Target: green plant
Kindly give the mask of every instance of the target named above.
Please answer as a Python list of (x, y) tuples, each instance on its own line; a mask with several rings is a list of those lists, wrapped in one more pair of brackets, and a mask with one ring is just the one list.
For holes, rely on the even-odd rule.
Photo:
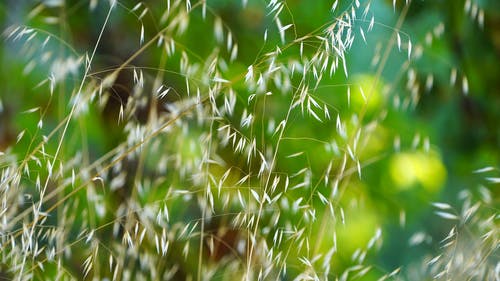
[[(449, 65), (425, 73), (425, 49), (444, 34), (444, 24), (434, 21), (422, 44), (402, 27), (413, 4), (395, 0), (392, 5), (379, 1), (327, 2), (259, 1), (160, 1), (151, 3), (128, 1), (52, 1), (40, 2), (26, 14), (26, 22), (10, 25), (3, 33), (8, 45), (27, 57), (17, 71), (31, 78), (28, 83), (16, 74), (11, 88), (27, 90), (22, 102), (9, 101), (8, 108), (16, 108), (17, 135), (2, 152), (1, 206), (1, 262), (9, 279), (220, 280), (239, 278), (246, 280), (374, 279), (403, 278), (399, 268), (389, 270), (378, 263), (376, 250), (383, 246), (384, 226), (395, 218), (405, 225), (406, 213), (420, 215), (418, 209), (436, 200), (446, 179), (446, 170), (438, 148), (432, 146), (426, 126), (419, 126), (423, 133), (407, 127), (424, 92), (432, 90), (434, 81), (458, 80), (464, 95), (469, 93), (469, 81), (464, 72)], [(444, 265), (438, 257), (430, 270), (435, 277)], [(482, 26), (485, 13), (475, 4), (478, 23)], [(486, 246), (493, 249), (498, 239), (490, 234)], [(495, 216), (487, 228), (497, 234)], [(487, 276), (493, 276), (491, 263), (486, 263)]]

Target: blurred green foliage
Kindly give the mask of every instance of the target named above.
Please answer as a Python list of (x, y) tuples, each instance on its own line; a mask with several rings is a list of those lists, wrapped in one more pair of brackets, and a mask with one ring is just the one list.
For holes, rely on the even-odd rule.
[[(332, 248), (334, 231), (339, 254), (334, 257), (332, 271), (341, 272), (356, 263), (356, 249), (365, 247), (380, 228), (383, 234), (383, 242), (377, 242), (378, 252), (368, 252), (369, 263), (375, 266), (365, 280), (374, 280), (398, 267), (403, 266), (402, 279), (412, 278), (411, 268), (426, 255), (439, 253), (438, 243), (428, 237), (442, 238), (448, 234), (451, 224), (443, 224), (430, 202), (461, 204), (457, 194), (464, 189), (480, 196), (484, 187), (490, 191), (494, 208), (498, 207), (498, 183), (492, 183), (472, 171), (485, 167), (500, 167), (500, 17), (500, 1), (471, 1), (477, 10), (473, 16), (464, 7), (467, 1), (412, 1), (399, 31), (403, 46), (400, 52), (393, 38), (401, 15), (407, 12), (402, 0), (392, 7), (392, 1), (369, 1), (376, 17), (373, 31), (357, 35), (356, 42), (346, 55), (348, 75), (343, 74), (341, 63), (337, 74), (323, 79), (310, 94), (327, 107), (332, 118), (323, 122), (299, 109), (289, 112), (292, 99), (285, 93), (297, 91), (301, 84), (296, 75), (289, 85), (270, 84), (266, 89), (269, 95), (256, 98), (249, 107), (253, 106), (254, 122), (251, 127), (237, 126), (251, 96), (243, 81), (249, 65), (264, 64), (261, 58), (281, 46), (280, 62), (301, 56), (300, 44), (283, 44), (264, 1), (250, 1), (245, 9), (239, 1), (207, 0), (207, 19), (203, 18), (199, 2), (186, 24), (187, 32), (175, 31), (176, 48), (185, 52), (191, 63), (201, 65), (193, 72), (188, 86), (181, 70), (183, 56), (180, 51), (167, 58), (163, 48), (150, 47), (132, 60), (130, 66), (142, 67), (148, 91), (155, 91), (155, 78), (160, 77), (172, 90), (161, 102), (168, 104), (182, 101), (189, 90), (192, 97), (196, 95), (195, 87), (206, 84), (204, 68), (217, 47), (219, 57), (231, 57), (231, 51), (218, 44), (212, 30), (218, 15), (239, 46), (237, 61), (219, 66), (237, 94), (236, 108), (227, 118), (246, 137), (259, 136), (256, 146), (266, 149), (266, 144), (276, 141), (277, 135), (267, 122), (273, 120), (275, 128), (289, 114), (290, 123), (280, 141), (274, 173), (287, 176), (308, 167), (291, 182), (298, 185), (303, 177), (313, 183), (306, 195), (301, 188), (287, 191), (282, 179), (277, 190), (285, 193), (290, 206), (303, 196), (315, 208), (323, 210), (311, 224), (309, 236), (318, 234), (317, 248)], [(69, 113), (84, 73), (83, 67), (65, 68), (85, 55), (91, 56), (108, 11), (108, 1), (98, 1), (95, 10), (89, 9), (89, 1), (47, 1), (8, 1), (0, 4), (0, 19), (2, 31), (15, 24), (35, 28), (39, 35), (29, 40), (5, 38), (1, 42), (0, 100), (2, 105), (0, 127), (0, 151), (7, 151), (21, 162)], [(187, 116), (187, 129), (174, 127), (169, 130), (170, 138), (158, 138), (157, 149), (144, 148), (144, 154), (125, 165), (125, 183), (134, 182), (135, 177), (152, 179), (141, 183), (141, 188), (108, 190), (120, 172), (111, 172), (103, 182), (95, 181), (95, 188), (78, 192), (81, 202), (67, 207), (78, 209), (76, 222), (87, 223), (86, 216), (95, 218), (90, 228), (95, 228), (117, 219), (112, 213), (130, 198), (138, 197), (138, 208), (169, 197), (174, 189), (197, 190), (197, 186), (187, 180), (205, 156), (204, 139), (210, 130), (215, 132), (219, 124), (206, 125), (192, 116)], [(69, 125), (59, 157), (81, 153), (80, 165), (89, 167), (108, 152), (126, 142), (131, 130), (126, 123), (118, 121), (122, 107), (133, 94), (135, 81), (131, 68), (118, 73), (109, 101), (104, 106), (90, 106)], [(143, 9), (131, 12), (137, 1), (119, 1), (110, 17), (96, 51), (89, 74), (93, 81), (101, 81), (142, 47), (139, 36), (143, 27), (146, 43), (160, 31), (159, 20), (166, 8), (166, 1), (147, 1), (148, 13), (141, 19), (137, 18)], [(293, 31), (287, 31), (284, 39), (287, 43), (313, 32), (321, 31), (353, 3), (340, 0), (336, 12), (331, 11), (332, 1), (307, 1), (289, 0), (281, 21), (294, 23)], [(368, 126), (375, 122), (373, 129), (363, 131), (357, 154), (362, 169), (349, 162), (339, 187), (341, 193), (335, 211), (346, 223), (325, 223), (322, 216), (329, 211), (315, 192), (328, 196), (332, 190), (321, 175), (328, 165), (333, 165), (333, 178), (342, 165), (344, 149), (360, 126)], [(226, 180), (234, 185), (247, 172), (257, 173), (256, 163), (247, 163), (245, 153), (233, 153), (231, 146), (212, 148), (228, 166), (233, 167)], [(169, 205), (171, 222), (182, 222), (191, 228), (203, 214), (196, 200), (183, 201), (181, 196)], [(173, 155), (183, 169), (164, 168), (177, 176), (163, 179), (156, 170), (161, 159)], [(302, 265), (298, 259), (310, 253), (305, 246), (288, 259), (289, 277), (302, 273)], [(145, 125), (155, 105), (148, 101), (147, 106), (124, 118)], [(302, 211), (284, 211), (277, 221), (304, 224)], [(85, 252), (76, 248), (68, 269), (77, 277)], [(49, 75), (63, 69), (71, 69), (62, 74), (53, 94), (48, 94)], [(86, 206), (90, 191), (96, 193), (96, 200), (104, 202), (106, 212)], [(238, 210), (236, 206), (225, 207), (223, 196), (216, 196), (215, 208), (222, 214)], [(38, 199), (33, 179), (27, 176), (21, 180), (34, 201)], [(116, 243), (111, 237), (115, 230), (107, 228), (98, 236), (104, 245)], [(220, 221), (215, 220), (205, 228), (215, 233), (230, 220), (221, 215)], [(319, 43), (313, 37), (303, 45), (305, 55), (312, 55)], [(183, 263), (184, 271), (197, 270), (198, 258), (190, 256)], [(45, 154), (52, 155), (59, 150), (57, 140), (45, 143)], [(219, 180), (227, 170), (216, 165), (209, 165), (210, 172)], [(336, 129), (337, 117), (344, 121), (348, 138), (343, 138)], [(173, 243), (170, 259), (184, 255), (182, 245)], [(422, 232), (427, 236), (419, 243), (409, 243), (413, 234)], [(31, 163), (28, 169), (47, 178), (47, 172)], [(408, 60), (406, 52), (409, 39), (413, 44), (413, 58)], [(238, 247), (229, 234), (225, 237), (228, 249)], [(53, 265), (46, 268), (44, 274), (55, 277), (57, 268)], [(48, 220), (56, 226), (61, 219), (60, 211)], [(273, 215), (262, 216), (262, 225), (272, 224)], [(172, 111), (158, 104), (154, 111), (159, 114)], [(261, 186), (262, 180), (251, 178), (247, 186)], [(219, 280), (227, 280), (231, 274), (221, 269)], [(364, 30), (369, 24), (369, 19), (357, 21)], [(314, 86), (315, 76), (309, 72), (307, 80)], [(236, 199), (238, 194), (236, 189), (225, 192)], [(175, 278), (185, 278), (190, 272), (178, 273)], [(58, 199), (73, 192), (69, 189), (59, 195)], [(16, 144), (16, 137), (24, 131), (24, 137)], [(76, 228), (70, 228), (74, 238), (78, 235)], [(99, 167), (93, 166), (90, 172), (99, 172)], [(77, 179), (76, 187), (87, 182)], [(52, 37), (42, 49), (47, 35)], [(152, 241), (148, 251), (155, 253)], [(385, 54), (385, 47), (391, 44), (392, 48)], [(56, 139), (62, 135), (60, 130), (55, 132)], [(269, 39), (262, 42), (266, 31)], [(211, 262), (218, 263), (216, 254)], [(169, 268), (163, 262), (158, 267)]]

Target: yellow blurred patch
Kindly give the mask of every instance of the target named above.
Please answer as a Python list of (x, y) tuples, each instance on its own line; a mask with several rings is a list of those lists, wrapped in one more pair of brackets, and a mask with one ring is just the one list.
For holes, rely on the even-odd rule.
[(338, 228), (338, 234), (339, 252), (344, 252), (348, 255), (350, 255), (358, 249), (365, 249), (368, 243), (375, 233), (379, 223), (374, 210), (366, 208), (354, 210), (349, 210), (346, 212), (345, 225)]
[(358, 111), (365, 107), (367, 112), (372, 112), (379, 108), (383, 102), (383, 97), (382, 92), (383, 82), (379, 79), (378, 81), (375, 76), (366, 74), (361, 74), (353, 77), (351, 89), (351, 105), (354, 109)]
[(392, 157), (390, 164), (390, 174), (393, 181), (398, 188), (402, 190), (414, 187), (419, 184), (425, 189), (430, 192), (435, 192), (441, 189), (446, 179), (446, 170), (438, 153), (434, 151), (426, 152), (417, 151), (413, 152), (405, 152), (397, 154)]
[[(344, 253), (349, 256), (353, 254), (358, 249), (365, 249), (368, 243), (373, 237), (380, 223), (377, 210), (371, 201), (368, 195), (368, 188), (363, 182), (353, 182), (345, 192), (342, 202), (343, 202), (345, 215), (343, 217), (341, 211), (337, 212), (337, 219), (340, 219), (337, 224), (338, 243), (339, 253)], [(342, 219), (346, 223), (342, 225)]]

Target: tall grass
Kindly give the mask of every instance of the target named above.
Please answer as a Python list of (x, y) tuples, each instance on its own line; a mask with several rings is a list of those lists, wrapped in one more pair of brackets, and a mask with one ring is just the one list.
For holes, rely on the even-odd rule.
[[(30, 100), (23, 101), (19, 119), (23, 127), (1, 153), (0, 269), (5, 279), (26, 280), (82, 279), (103, 280), (324, 280), (431, 278), (453, 280), (498, 278), (498, 215), (487, 207), (496, 201), (483, 199), (477, 204), (467, 192), (461, 193), (464, 209), (453, 213), (450, 204), (434, 203), (440, 217), (456, 222), (438, 255), (422, 262), (422, 270), (384, 269), (374, 257), (384, 242), (383, 221), (370, 211), (362, 190), (366, 187), (364, 168), (405, 150), (434, 155), (429, 138), (418, 134), (412, 141), (401, 140), (398, 132), (387, 133), (387, 117), (413, 111), (422, 95), (433, 88), (434, 76), (429, 72), (423, 85), (415, 69), (429, 41), (439, 40), (445, 27), (439, 22), (422, 43), (402, 29), (412, 1), (394, 1), (392, 5), (369, 1), (333, 2), (323, 6), (330, 8), (323, 23), (313, 28), (301, 24), (309, 18), (296, 18), (297, 11), (285, 1), (240, 1), (228, 4), (233, 15), (224, 14), (224, 5), (214, 1), (161, 1), (157, 3), (91, 0), (71, 4), (65, 1), (42, 1), (3, 32), (7, 47), (24, 60), (23, 70), (12, 75), (37, 82), (29, 88)], [(468, 94), (468, 79), (458, 68), (449, 67), (452, 84), (460, 83), (463, 94)], [(378, 18), (374, 5), (381, 9), (394, 9), (392, 18)], [(476, 6), (475, 18), (482, 26), (485, 13)], [(87, 25), (74, 18), (83, 14), (97, 24)], [(236, 34), (242, 24), (253, 35)], [(360, 228), (349, 221), (370, 222)], [(350, 69), (359, 52), (361, 62)]]

